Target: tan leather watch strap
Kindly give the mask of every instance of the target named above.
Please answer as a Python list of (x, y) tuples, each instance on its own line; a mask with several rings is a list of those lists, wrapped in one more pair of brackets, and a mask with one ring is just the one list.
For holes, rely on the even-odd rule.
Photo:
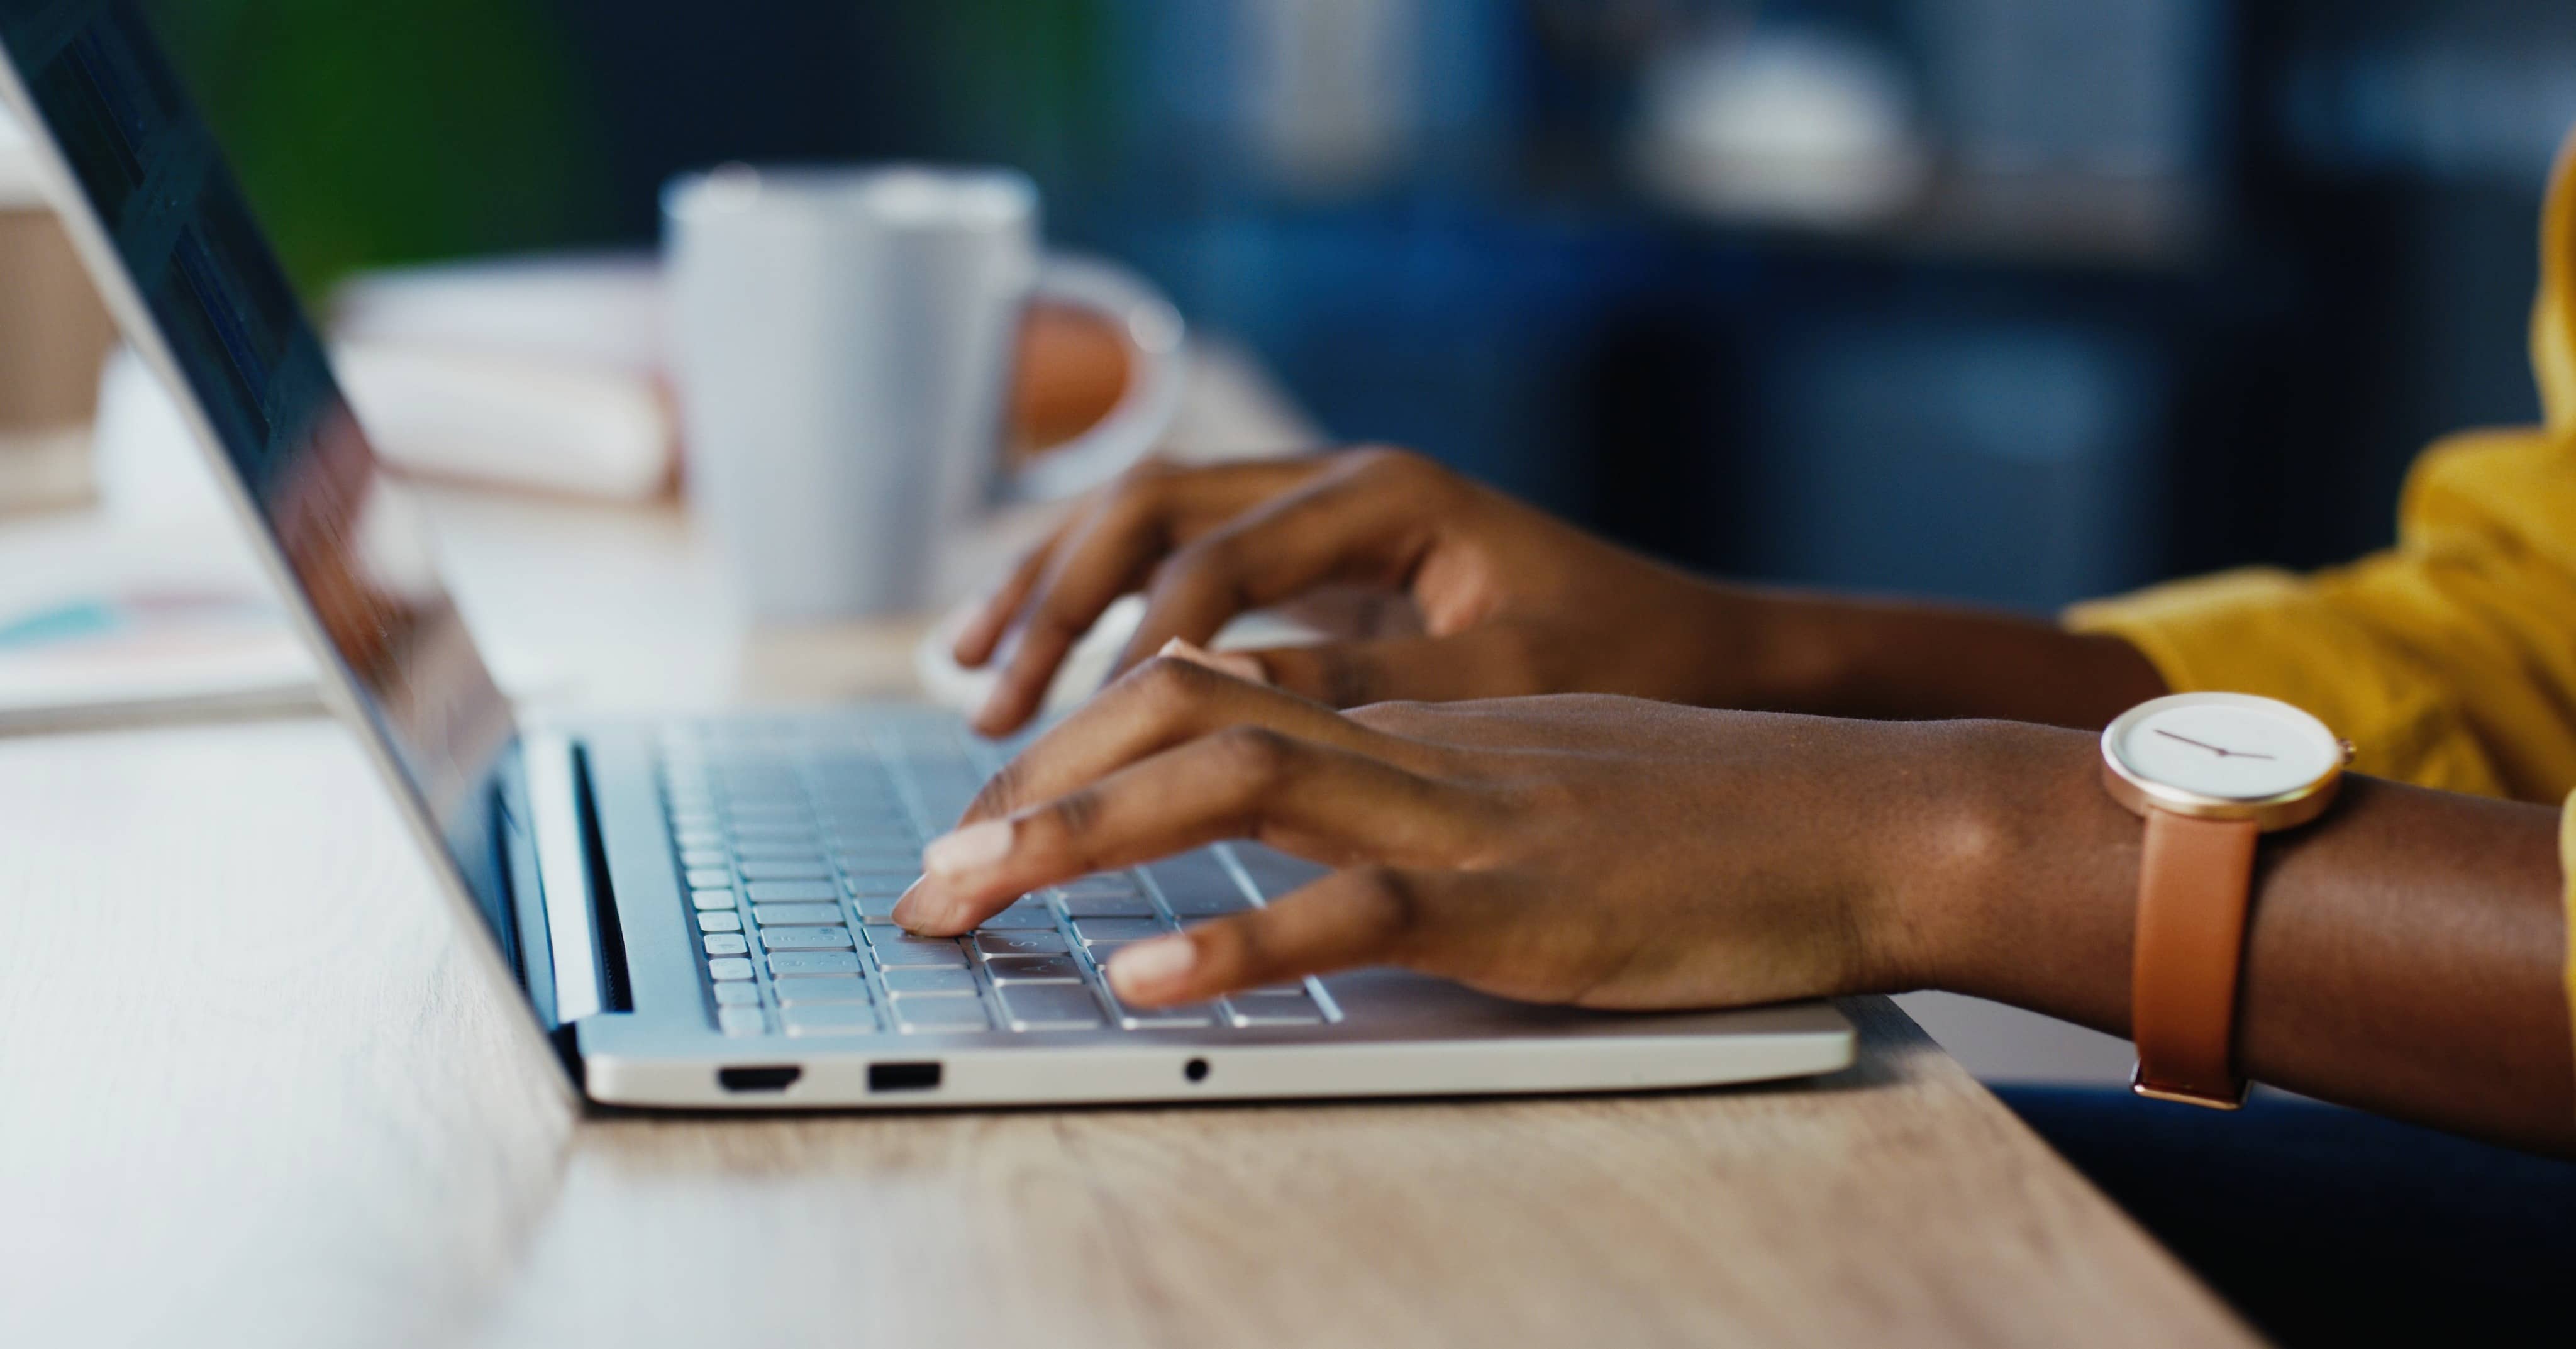
[(2230, 1109), (2243, 1101), (2244, 1087), (2231, 1062), (2238, 980), (2246, 937), (2253, 863), (2260, 830), (2252, 820), (2201, 820), (2151, 808), (2146, 813), (2133, 972), (2132, 1035), (2139, 1059), (2134, 1085), (2141, 1094)]

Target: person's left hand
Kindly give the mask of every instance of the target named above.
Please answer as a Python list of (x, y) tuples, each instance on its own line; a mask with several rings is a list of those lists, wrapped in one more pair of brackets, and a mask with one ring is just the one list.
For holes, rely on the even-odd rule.
[(1264, 907), (1123, 949), (1108, 968), (1120, 998), (1158, 1006), (1362, 964), (1398, 964), (1511, 998), (1621, 1009), (1723, 1006), (1901, 986), (1917, 972), (1908, 912), (1975, 882), (1974, 775), (1996, 756), (1969, 752), (1978, 724), (1879, 723), (1695, 709), (1620, 697), (1573, 695), (1431, 705), (1382, 704), (1344, 713), (1168, 654), (1136, 669), (1031, 746), (985, 788), (959, 828), (924, 851), (925, 876), (895, 911), (903, 926), (925, 935), (963, 933), (1026, 892), (1094, 871), (1134, 865), (1221, 839), (1250, 838), (1341, 870)]

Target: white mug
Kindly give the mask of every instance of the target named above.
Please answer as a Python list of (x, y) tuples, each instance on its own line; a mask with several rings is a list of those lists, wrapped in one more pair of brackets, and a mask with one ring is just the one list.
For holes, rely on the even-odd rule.
[[(910, 167), (756, 169), (738, 165), (677, 179), (664, 191), (665, 257), (672, 302), (671, 347), (695, 504), (717, 540), (753, 618), (805, 622), (907, 611), (929, 602), (939, 539), (999, 502), (1063, 498), (1102, 483), (1144, 455), (1168, 428), (1180, 401), (1183, 324), (1172, 304), (1141, 279), (1107, 262), (1043, 254), (1035, 185), (1011, 170)], [(1002, 462), (1004, 417), (1022, 311), (1035, 298), (1098, 312), (1130, 345), (1129, 382), (1117, 406), (1081, 436), (1010, 470)]]

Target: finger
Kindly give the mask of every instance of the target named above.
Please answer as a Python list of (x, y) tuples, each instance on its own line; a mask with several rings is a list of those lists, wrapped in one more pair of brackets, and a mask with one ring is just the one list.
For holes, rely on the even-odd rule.
[(1046, 540), (1022, 556), (1002, 585), (991, 594), (957, 635), (952, 648), (953, 656), (962, 667), (979, 668), (991, 658), (1013, 616), (1019, 612), (1071, 528), (1071, 521), (1052, 532)]
[(1437, 933), (1452, 926), (1443, 916), (1463, 906), (1462, 896), (1477, 882), (1466, 874), (1373, 866), (1338, 872), (1254, 911), (1200, 924), (1184, 932), (1131, 944), (1114, 956), (1106, 970), (1113, 989), (1123, 1001), (1148, 1007), (1194, 1002), (1236, 991), (1364, 965), (1415, 965), (1436, 954)]
[(1270, 682), (1262, 665), (1254, 656), (1241, 652), (1213, 652), (1195, 645), (1181, 638), (1175, 637), (1165, 644), (1157, 655), (1186, 660), (1246, 682), (1266, 685)]
[(1205, 736), (1139, 761), (1057, 798), (968, 827), (933, 843), (923, 854), (925, 873), (894, 910), (895, 921), (916, 932), (946, 936), (968, 930), (1032, 890), (1087, 874), (1133, 866), (1228, 838), (1252, 838), (1300, 856), (1331, 863), (1361, 860), (1427, 866), (1452, 864), (1472, 847), (1480, 814), (1464, 789), (1430, 781), (1372, 757), (1247, 724)]
[(1255, 662), (1267, 683), (1331, 707), (1348, 708), (1395, 700), (1446, 701), (1521, 696), (1541, 687), (1533, 665), (1535, 645), (1527, 632), (1515, 624), (1498, 623), (1443, 637), (1410, 637), (1361, 642), (1333, 643), (1220, 653), (1222, 657)]
[(1176, 638), (1203, 644), (1234, 617), (1334, 582), (1400, 586), (1431, 545), (1433, 524), (1420, 493), (1383, 467), (1387, 459), (1355, 456), (1330, 473), (1245, 511), (1177, 551), (1154, 572), (1147, 609), (1112, 671), (1124, 671)]
[(994, 690), (974, 719), (977, 730), (995, 736), (1017, 728), (1038, 710), (1062, 660), (1106, 608), (1121, 595), (1141, 587), (1153, 564), (1172, 548), (1321, 469), (1307, 461), (1264, 461), (1193, 470), (1159, 469), (1133, 476), (1069, 529), (1064, 542), (1053, 550), (1018, 612), (1019, 634)]
[(1157, 658), (1125, 676), (1032, 743), (987, 782), (961, 818), (961, 826), (1005, 816), (1034, 803), (1059, 797), (1139, 760), (1207, 734), (1237, 725), (1261, 726), (1319, 744), (1341, 748), (1419, 771), (1434, 767), (1431, 747), (1365, 727), (1309, 700), (1241, 680), (1182, 658)]

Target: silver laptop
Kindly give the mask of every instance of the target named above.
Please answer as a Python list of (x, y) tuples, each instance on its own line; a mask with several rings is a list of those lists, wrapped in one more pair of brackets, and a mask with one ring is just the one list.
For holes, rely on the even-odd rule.
[(480, 963), (516, 990), (579, 1090), (602, 1103), (699, 1108), (863, 1107), (1577, 1091), (1692, 1086), (1828, 1073), (1852, 1061), (1852, 1027), (1821, 1003), (1709, 1014), (1615, 1015), (1520, 1006), (1398, 971), (1304, 980), (1177, 1011), (1122, 1007), (1099, 973), (1110, 947), (1265, 902), (1318, 875), (1315, 867), (1239, 842), (1030, 894), (963, 941), (914, 939), (886, 921), (928, 838), (947, 828), (1009, 748), (977, 741), (955, 717), (910, 706), (523, 726), (498, 691), (426, 557), (417, 528), (338, 391), (322, 347), (132, 0), (0, 0), (0, 97), (31, 126), (67, 182), (66, 222), (131, 343), (176, 393), (344, 705), (436, 868)]

